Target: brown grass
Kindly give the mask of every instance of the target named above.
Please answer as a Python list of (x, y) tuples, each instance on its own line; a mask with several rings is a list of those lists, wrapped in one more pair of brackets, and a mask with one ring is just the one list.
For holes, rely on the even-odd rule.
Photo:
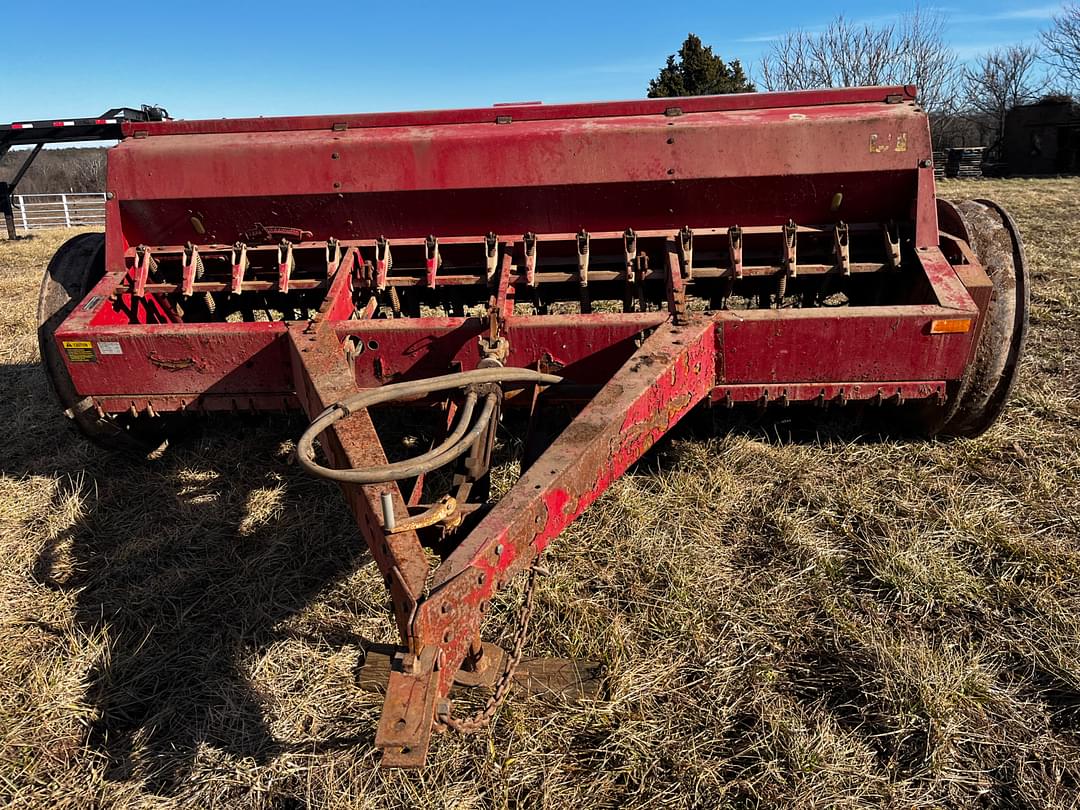
[[(383, 590), (335, 488), (307, 477), (286, 462), (297, 422), (214, 420), (147, 467), (105, 455), (73, 436), (53, 405), (37, 362), (33, 316), (41, 268), (66, 233), (0, 246), (0, 373), (3, 452), (0, 503), (0, 800), (13, 807), (703, 807), (722, 806), (1073, 807), (1080, 783), (1080, 339), (1080, 249), (1073, 233), (1080, 214), (1080, 180), (947, 183), (946, 196), (993, 196), (1013, 209), (1027, 238), (1033, 281), (1032, 331), (1021, 384), (1001, 424), (979, 440), (944, 443), (867, 442), (837, 430), (788, 436), (785, 422), (709, 437), (682, 432), (618, 483), (552, 547), (552, 576), (541, 580), (531, 654), (595, 659), (608, 666), (604, 698), (585, 706), (563, 706), (512, 696), (489, 732), (473, 738), (437, 737), (425, 772), (380, 772), (370, 746), (381, 699), (354, 686), (361, 641), (392, 639)], [(518, 586), (493, 616), (487, 635), (505, 640)]]

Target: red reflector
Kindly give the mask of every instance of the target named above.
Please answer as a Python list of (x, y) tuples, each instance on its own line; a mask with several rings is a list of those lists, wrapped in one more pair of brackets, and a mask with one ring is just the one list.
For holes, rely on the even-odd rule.
[(61, 121), (54, 121), (51, 126), (57, 127), (61, 127), (65, 125), (65, 122)]
[(948, 334), (965, 333), (971, 330), (971, 319), (965, 318), (961, 319), (943, 319), (931, 321), (930, 328), (930, 334)]

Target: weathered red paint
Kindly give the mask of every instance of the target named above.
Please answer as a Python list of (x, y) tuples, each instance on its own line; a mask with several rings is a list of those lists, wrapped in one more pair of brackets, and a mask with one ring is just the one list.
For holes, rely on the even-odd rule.
[[(486, 604), (505, 579), (526, 567), (554, 538), (693, 406), (709, 394), (715, 382), (713, 321), (699, 316), (684, 326), (662, 325), (609, 381), (563, 433), (434, 573), (430, 595), (418, 603), (412, 626), (412, 637), (421, 650), (438, 650), (413, 671), (392, 672), (386, 705), (394, 711), (385, 714), (380, 729), (381, 742), (390, 749), (399, 745), (402, 738), (391, 731), (400, 717), (414, 724), (400, 709), (403, 694), (414, 705), (433, 706), (447, 695), (457, 671), (479, 629)], [(400, 766), (416, 765), (414, 750), (427, 752), (427, 736), (410, 738), (407, 753), (392, 752), (393, 762)]]
[[(830, 221), (835, 193), (844, 195), (839, 214), (849, 221), (904, 219), (918, 188), (917, 161), (931, 157), (926, 117), (903, 87), (854, 92), (815, 93), (736, 99), (657, 100), (604, 106), (566, 105), (498, 110), (513, 121), (498, 125), (491, 110), (388, 116), (373, 119), (302, 121), (167, 122), (141, 127), (149, 137), (125, 140), (110, 154), (108, 186), (118, 196), (125, 242), (108, 245), (108, 262), (114, 266), (128, 245), (234, 241), (258, 223), (299, 226), (298, 222), (279, 222), (285, 212), (313, 232), (313, 239), (446, 236), (474, 233), (575, 232), (584, 225), (589, 231), (716, 225)], [(192, 211), (199, 217), (205, 236), (192, 231)], [(684, 114), (664, 116), (674, 106)]]
[[(91, 341), (94, 356), (76, 352), (68, 364), (73, 384), (104, 412), (300, 408), (312, 417), (359, 389), (477, 368), (492, 327), (509, 345), (504, 364), (559, 373), (569, 396), (589, 400), (571, 424), (434, 569), (416, 531), (387, 533), (382, 522), (381, 495), (388, 493), (397, 518), (420, 506), (421, 484), (405, 500), (396, 483), (342, 489), (390, 593), (406, 656), (391, 676), (376, 741), (391, 765), (421, 766), (438, 706), (475, 639), (489, 601), (698, 402), (831, 403), (943, 399), (965, 371), (990, 293), (989, 282), (945, 206), (939, 237), (927, 119), (909, 86), (552, 106), (516, 105), (480, 110), (125, 124), (126, 139), (109, 154), (105, 277), (56, 332), (56, 342)], [(334, 466), (381, 465), (386, 457), (367, 412), (359, 412), (327, 429), (320, 443)], [(221, 322), (212, 309), (239, 300), (277, 320)], [(850, 272), (850, 307), (823, 306), (826, 288)], [(796, 268), (802, 289), (798, 307), (769, 297)], [(788, 222), (796, 223), (799, 266), (784, 261), (781, 236)], [(933, 319), (972, 319), (968, 333), (930, 334)], [(883, 228), (901, 234), (901, 266), (880, 250)], [(684, 268), (677, 245), (684, 225), (694, 230), (693, 265)], [(587, 280), (575, 246), (581, 230), (590, 234)], [(580, 298), (583, 313), (549, 314), (544, 307)], [(137, 278), (136, 256), (155, 257), (159, 273)], [(850, 232), (850, 255), (831, 256), (831, 238)], [(445, 306), (455, 317), (415, 317), (421, 306)], [(736, 291), (760, 306), (738, 310), (725, 304)], [(203, 277), (193, 261), (180, 269), (190, 241), (203, 261)], [(534, 403), (529, 390), (507, 393), (506, 405)], [(247, 247), (248, 267), (232, 264), (236, 241)], [(636, 312), (587, 311), (606, 300)], [(515, 313), (515, 303), (532, 303), (538, 315)]]
[[(544, 512), (548, 515), (568, 515), (572, 510), (572, 496), (567, 490), (555, 487), (549, 490), (541, 496)], [(561, 534), (562, 529), (557, 521), (545, 520), (537, 534), (533, 542), (538, 553), (544, 551), (550, 542)], [(500, 560), (500, 569), (505, 570), (512, 561), (512, 558), (504, 564)]]

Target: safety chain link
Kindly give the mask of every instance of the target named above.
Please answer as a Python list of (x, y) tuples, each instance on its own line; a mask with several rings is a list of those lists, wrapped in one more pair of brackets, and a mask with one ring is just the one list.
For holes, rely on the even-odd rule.
[(449, 697), (439, 705), (438, 721), (459, 734), (470, 734), (478, 732), (487, 726), (507, 695), (512, 684), (514, 675), (521, 661), (526, 636), (533, 611), (536, 576), (547, 571), (535, 565), (530, 568), (524, 602), (519, 610), (512, 653), (507, 656), (503, 671), (498, 679), (493, 693), (483, 708), (470, 717), (456, 719), (452, 714), (452, 705)]

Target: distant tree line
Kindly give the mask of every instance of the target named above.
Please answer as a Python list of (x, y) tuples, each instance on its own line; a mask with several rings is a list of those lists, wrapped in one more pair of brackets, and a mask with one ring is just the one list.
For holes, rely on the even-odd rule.
[[(16, 189), (16, 194), (38, 194), (104, 192), (105, 188), (106, 149), (99, 147), (89, 148), (62, 148), (42, 150)], [(29, 149), (12, 149), (0, 162), (0, 179), (10, 181), (29, 154)]]
[[(935, 144), (940, 147), (967, 145), (997, 145), (1002, 138), (1006, 114), (1014, 107), (1048, 98), (1080, 98), (1080, 3), (1066, 3), (1034, 42), (993, 49), (963, 64), (945, 38), (947, 17), (943, 11), (918, 7), (891, 23), (858, 23), (839, 15), (820, 31), (791, 30), (773, 40), (756, 73), (757, 83), (767, 90), (793, 90), (868, 85), (915, 84), (919, 101), (929, 114)], [(649, 97), (755, 91), (755, 86), (737, 59), (727, 64), (695, 35), (690, 33), (677, 54), (672, 54), (648, 88)]]

